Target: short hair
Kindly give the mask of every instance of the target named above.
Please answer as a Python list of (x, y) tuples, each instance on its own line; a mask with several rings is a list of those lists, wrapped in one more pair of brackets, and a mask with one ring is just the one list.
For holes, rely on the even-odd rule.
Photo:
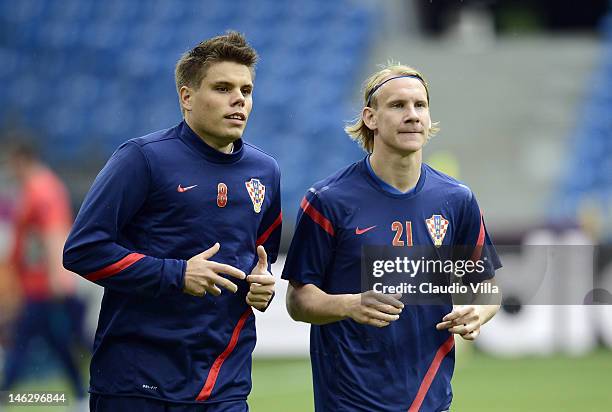
[(176, 64), (175, 71), (175, 80), (177, 92), (180, 92), (181, 87), (186, 86), (198, 89), (202, 80), (206, 74), (206, 70), (211, 64), (220, 62), (229, 61), (248, 66), (253, 74), (258, 58), (257, 52), (249, 44), (243, 34), (235, 31), (229, 31), (224, 35), (217, 36), (203, 41), (190, 50), (183, 54)]
[(32, 145), (25, 143), (27, 144), (16, 144), (9, 148), (9, 152), (12, 156), (30, 161), (38, 159), (38, 152), (36, 148)]
[[(370, 106), (375, 109), (377, 105), (377, 94), (375, 89), (380, 86), (384, 80), (393, 76), (413, 76), (421, 80), (425, 88), (429, 105), (429, 89), (428, 84), (422, 74), (417, 70), (411, 67), (397, 63), (389, 63), (382, 66), (380, 70), (372, 74), (365, 82), (363, 90), (363, 107)], [(362, 117), (362, 110), (354, 120), (346, 125), (344, 129), (346, 133), (362, 147), (366, 152), (370, 153), (373, 151), (374, 131), (368, 128), (365, 124)], [(428, 138), (433, 137), (439, 131), (438, 122), (433, 123), (429, 129)]]
[(9, 159), (20, 159), (28, 161), (35, 161), (40, 159), (40, 150), (38, 142), (35, 139), (33, 134), (27, 130), (11, 130), (1, 137), (5, 142), (5, 151)]

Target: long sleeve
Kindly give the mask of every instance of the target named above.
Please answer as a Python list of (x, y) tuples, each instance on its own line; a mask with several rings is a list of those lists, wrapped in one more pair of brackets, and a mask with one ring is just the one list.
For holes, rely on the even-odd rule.
[(139, 145), (128, 141), (119, 147), (96, 178), (82, 205), (64, 248), (63, 261), (64, 267), (106, 288), (123, 293), (133, 293), (154, 296), (182, 289), (186, 261), (177, 259), (164, 259), (146, 255), (145, 250), (136, 250), (124, 235), (123, 230), (142, 207), (149, 193), (151, 182), (149, 164)]
[(454, 247), (460, 252), (459, 258), (465, 260), (482, 260), (484, 263), (484, 273), (472, 273), (464, 277), (464, 282), (477, 283), (487, 279), (492, 278), (495, 274), (495, 270), (499, 269), (502, 265), (494, 246), (487, 231), (481, 210), (472, 192), (464, 204), (461, 221), (461, 228), (458, 232)]
[(300, 210), (298, 211), (296, 227), (284, 266), (282, 279), (291, 280), (304, 284), (313, 284), (318, 287), (322, 287), (326, 273), (326, 269), (333, 258), (336, 233), (334, 226), (330, 219), (332, 218), (330, 212), (320, 198), (315, 189), (310, 189), (301, 201)]
[(282, 226), (281, 193), (280, 188), (280, 173), (277, 168), (273, 192), (274, 196), (271, 205), (266, 210), (259, 227), (256, 244), (258, 245), (263, 245), (268, 256), (269, 265), (275, 262), (277, 258), (280, 245)]

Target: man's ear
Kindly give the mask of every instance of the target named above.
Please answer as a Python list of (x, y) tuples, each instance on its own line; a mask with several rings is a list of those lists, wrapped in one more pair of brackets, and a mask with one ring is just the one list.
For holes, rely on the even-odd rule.
[(179, 90), (179, 100), (183, 109), (187, 111), (191, 111), (192, 109), (192, 104), (191, 100), (193, 95), (192, 91), (189, 87), (185, 86), (181, 86)]
[(365, 125), (371, 130), (375, 130), (377, 127), (377, 122), (374, 109), (370, 107), (364, 107), (362, 111), (362, 119)]

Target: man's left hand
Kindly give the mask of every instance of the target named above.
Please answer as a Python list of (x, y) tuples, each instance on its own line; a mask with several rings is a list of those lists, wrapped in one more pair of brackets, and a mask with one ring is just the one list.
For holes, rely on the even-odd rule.
[(449, 332), (458, 334), (466, 340), (475, 340), (480, 333), (480, 329), (484, 321), (481, 311), (482, 307), (479, 305), (465, 305), (463, 306), (454, 306), (453, 311), (443, 317), (442, 321), (436, 325), (436, 329), (441, 330), (447, 329)]
[(257, 264), (252, 271), (245, 279), (250, 283), (250, 288), (246, 298), (247, 304), (261, 311), (266, 309), (274, 293), (275, 279), (268, 270), (267, 255), (264, 247), (260, 245), (257, 248), (257, 252), (259, 259)]

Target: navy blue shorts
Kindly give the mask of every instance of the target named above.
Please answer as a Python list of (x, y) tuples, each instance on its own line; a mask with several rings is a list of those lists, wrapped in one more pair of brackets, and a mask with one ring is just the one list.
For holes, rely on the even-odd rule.
[(90, 394), (90, 412), (132, 412), (136, 411), (159, 412), (248, 412), (249, 409), (246, 401), (243, 400), (204, 405), (173, 403), (155, 399), (134, 397), (111, 396), (95, 394)]

